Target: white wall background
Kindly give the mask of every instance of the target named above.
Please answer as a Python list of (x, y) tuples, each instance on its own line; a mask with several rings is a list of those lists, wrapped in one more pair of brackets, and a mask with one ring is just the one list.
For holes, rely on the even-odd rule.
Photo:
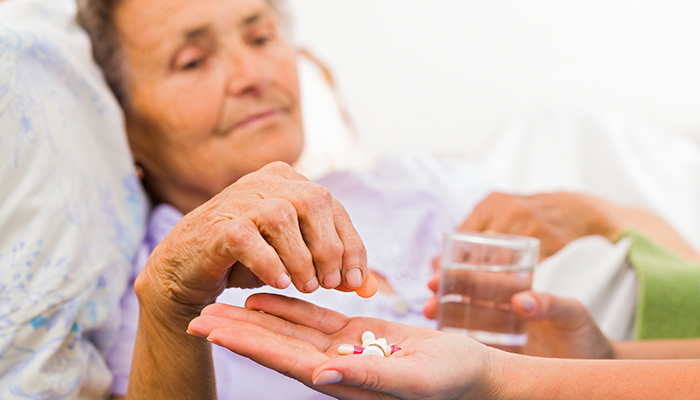
[(669, 130), (693, 134), (700, 133), (700, 0), (589, 0), (581, 1), (559, 0), (289, 0), (288, 7), (293, 17), (296, 42), (311, 50), (332, 68), (345, 101), (364, 140), (380, 151), (397, 152), (412, 150), (469, 153), (484, 137), (520, 113), (535, 109), (600, 110)]

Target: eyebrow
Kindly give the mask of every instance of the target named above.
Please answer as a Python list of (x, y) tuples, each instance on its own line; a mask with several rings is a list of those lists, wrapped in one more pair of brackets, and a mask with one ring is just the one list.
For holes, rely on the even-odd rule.
[(184, 36), (188, 41), (196, 39), (205, 35), (209, 32), (211, 28), (207, 25), (208, 26), (204, 26), (192, 29), (185, 32)]
[(257, 22), (262, 18), (262, 14), (261, 13), (257, 13), (244, 19), (242, 25), (246, 26), (249, 25), (253, 24)]
[[(184, 33), (184, 37), (187, 41), (191, 41), (201, 37), (207, 34), (211, 29), (210, 25), (206, 25), (189, 30)], [(261, 13), (257, 13), (253, 15), (245, 18), (242, 22), (241, 26), (248, 26), (260, 21), (263, 17)]]

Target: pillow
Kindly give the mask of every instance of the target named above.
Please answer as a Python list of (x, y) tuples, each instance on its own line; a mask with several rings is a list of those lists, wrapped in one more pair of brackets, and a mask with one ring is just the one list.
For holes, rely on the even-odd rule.
[(0, 345), (0, 399), (103, 397), (109, 393), (111, 376), (102, 356), (110, 347), (119, 326), (119, 301), (125, 289), (134, 253), (143, 236), (147, 202), (135, 174), (125, 135), (121, 111), (92, 59), (88, 37), (75, 23), (76, 7), (73, 0), (6, 0), (0, 3), (0, 202)]

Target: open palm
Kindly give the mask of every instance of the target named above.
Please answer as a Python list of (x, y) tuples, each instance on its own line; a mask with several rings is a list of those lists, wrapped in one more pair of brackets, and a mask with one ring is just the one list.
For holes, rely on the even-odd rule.
[[(408, 399), (430, 399), (459, 398), (467, 394), (477, 396), (493, 389), (487, 383), (487, 378), (493, 378), (491, 365), (492, 353), (497, 352), (461, 335), (450, 335), (426, 328), (412, 326), (371, 318), (349, 318), (339, 313), (319, 307), (304, 301), (271, 294), (258, 294), (250, 297), (243, 308), (222, 304), (213, 304), (204, 309), (201, 316), (191, 322), (189, 330), (256, 362), (300, 381), (313, 389), (341, 398), (364, 399), (390, 399), (398, 397)], [(362, 332), (372, 330), (377, 337), (385, 337), (389, 343), (397, 343), (403, 349), (388, 357), (352, 355), (340, 356), (337, 349), (340, 344), (360, 344)]]

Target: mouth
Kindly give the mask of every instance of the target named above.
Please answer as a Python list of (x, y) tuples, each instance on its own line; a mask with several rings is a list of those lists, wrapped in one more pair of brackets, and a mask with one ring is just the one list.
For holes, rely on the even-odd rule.
[(265, 123), (274, 118), (282, 114), (282, 110), (278, 108), (274, 108), (266, 111), (254, 113), (247, 116), (238, 122), (233, 125), (228, 131), (234, 131), (246, 127), (259, 124)]

